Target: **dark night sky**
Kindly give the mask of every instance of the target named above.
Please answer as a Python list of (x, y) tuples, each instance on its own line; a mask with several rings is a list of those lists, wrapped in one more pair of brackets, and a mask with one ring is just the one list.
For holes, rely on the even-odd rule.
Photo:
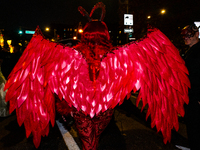
[[(78, 6), (82, 6), (89, 14), (93, 6), (100, 0), (0, 0), (0, 28), (14, 28), (19, 26), (35, 28), (39, 25), (41, 27), (50, 25), (52, 23), (57, 23), (72, 24), (80, 22), (78, 21), (86, 20), (78, 11)], [(117, 16), (116, 17), (117, 5), (113, 6), (115, 0), (102, 0), (102, 1), (106, 6), (106, 16), (105, 21), (112, 17), (113, 21), (115, 21)]]
[[(81, 6), (86, 9), (86, 11), (90, 12), (92, 8), (99, 0), (0, 0), (0, 28), (17, 28), (20, 26), (35, 29), (38, 25), (42, 28), (48, 26), (52, 23), (57, 23), (72, 24), (77, 23), (80, 21), (86, 20), (77, 10), (78, 6)], [(171, 15), (176, 16), (177, 14), (181, 14), (186, 15), (185, 22), (193, 20), (200, 20), (200, 0), (147, 0), (143, 1), (139, 0), (134, 0), (138, 5), (140, 9), (144, 9), (147, 11), (152, 11), (155, 7), (155, 9), (161, 7), (168, 9), (170, 11)], [(104, 21), (107, 23), (116, 23), (118, 16), (117, 12), (118, 6), (118, 0), (100, 0), (107, 6), (106, 7), (106, 16)], [(146, 2), (147, 6), (143, 7)], [(192, 14), (191, 16), (186, 14)], [(151, 5), (151, 9), (150, 7), (149, 3)], [(130, 0), (128, 1), (134, 1)]]

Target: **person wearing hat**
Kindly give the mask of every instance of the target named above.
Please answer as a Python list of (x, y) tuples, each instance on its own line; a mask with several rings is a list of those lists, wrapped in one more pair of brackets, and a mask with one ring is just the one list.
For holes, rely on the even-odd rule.
[(195, 150), (200, 149), (200, 99), (200, 51), (199, 32), (197, 26), (194, 24), (190, 25), (187, 25), (187, 26), (183, 28), (181, 33), (183, 37), (185, 44), (189, 46), (189, 49), (186, 51), (185, 56), (185, 62), (189, 72), (189, 77), (191, 84), (191, 89), (189, 89), (189, 104), (185, 106), (185, 121), (187, 129), (187, 134), (189, 143), (191, 150)]

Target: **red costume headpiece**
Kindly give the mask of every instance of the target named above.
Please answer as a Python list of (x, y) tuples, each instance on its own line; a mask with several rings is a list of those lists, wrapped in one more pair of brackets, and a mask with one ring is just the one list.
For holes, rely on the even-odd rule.
[[(81, 52), (84, 57), (89, 65), (89, 70), (90, 80), (95, 82), (99, 73), (101, 60), (106, 56), (106, 53), (110, 52), (112, 46), (110, 42), (110, 37), (108, 29), (106, 25), (103, 21), (105, 14), (105, 6), (103, 3), (99, 2), (93, 8), (89, 16), (88, 14), (83, 7), (79, 6), (79, 8), (78, 9), (83, 16), (86, 16), (89, 21), (85, 26), (83, 29), (83, 33), (81, 38), (81, 42), (77, 45), (74, 48)], [(97, 9), (100, 8), (102, 9), (102, 13), (100, 19), (93, 19), (91, 18), (95, 10)]]

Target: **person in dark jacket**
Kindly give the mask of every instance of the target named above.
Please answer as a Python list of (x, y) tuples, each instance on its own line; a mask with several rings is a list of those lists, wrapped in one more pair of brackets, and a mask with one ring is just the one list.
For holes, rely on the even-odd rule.
[(199, 150), (200, 148), (200, 46), (199, 35), (199, 31), (195, 24), (191, 24), (193, 25), (188, 25), (182, 29), (182, 34), (185, 44), (189, 46), (189, 49), (186, 51), (185, 56), (185, 62), (189, 72), (189, 77), (191, 84), (191, 89), (189, 89), (189, 103), (185, 108), (185, 121), (187, 129), (187, 134), (190, 147), (191, 150)]

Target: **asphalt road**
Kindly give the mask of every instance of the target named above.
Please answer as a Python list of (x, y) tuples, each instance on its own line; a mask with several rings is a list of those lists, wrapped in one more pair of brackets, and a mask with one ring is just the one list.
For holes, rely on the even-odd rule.
[[(164, 144), (162, 136), (160, 132), (157, 133), (155, 128), (151, 129), (150, 124), (150, 119), (145, 120), (145, 115), (146, 109), (142, 113), (140, 110), (140, 105), (139, 108), (135, 106), (135, 98), (134, 96), (129, 100), (125, 101), (122, 105), (115, 108), (114, 114), (112, 120), (102, 134), (99, 143), (98, 150), (175, 150), (179, 149), (174, 146), (179, 145), (183, 146), (188, 147), (188, 143), (187, 138), (185, 126), (184, 122), (180, 121), (180, 128), (178, 132), (172, 129), (172, 138), (170, 143)], [(24, 126), (20, 127), (18, 126), (15, 114), (12, 114), (11, 116), (4, 118), (0, 118), (0, 150), (36, 150), (32, 141), (32, 135), (27, 139), (25, 135), (25, 131)], [(54, 127), (50, 127), (50, 132), (48, 137), (42, 137), (41, 143), (38, 150), (69, 150), (65, 143), (56, 123)], [(73, 137), (75, 141), (81, 150), (81, 143), (77, 133), (74, 124), (69, 128), (67, 128), (69, 132)]]

